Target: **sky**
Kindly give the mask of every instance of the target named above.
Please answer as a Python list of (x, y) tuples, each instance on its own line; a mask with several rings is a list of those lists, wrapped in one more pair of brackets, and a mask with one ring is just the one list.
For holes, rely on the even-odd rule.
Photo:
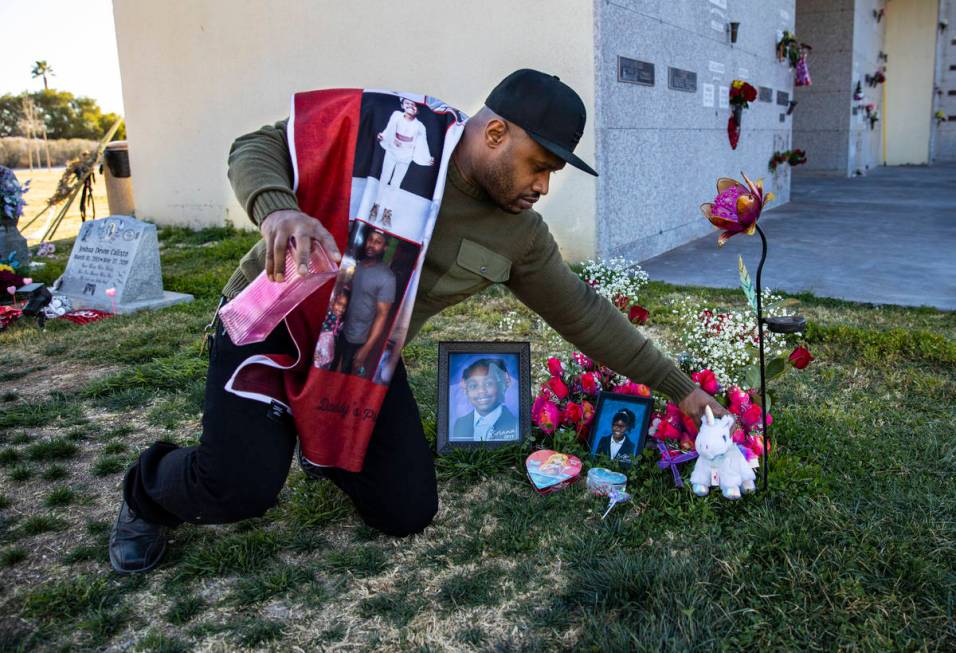
[(42, 78), (32, 79), (30, 73), (36, 60), (46, 60), (56, 74), (48, 79), (50, 87), (94, 98), (105, 112), (124, 113), (111, 0), (0, 0), (0, 94), (42, 90)]

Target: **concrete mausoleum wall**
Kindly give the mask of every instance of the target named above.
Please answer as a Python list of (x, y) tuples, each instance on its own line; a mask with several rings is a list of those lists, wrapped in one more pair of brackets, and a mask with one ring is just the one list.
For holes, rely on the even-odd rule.
[(941, 30), (937, 50), (936, 97), (933, 111), (941, 110), (948, 119), (938, 126), (934, 118), (933, 123), (934, 134), (933, 141), (933, 161), (956, 161), (956, 0), (942, 0), (940, 10), (940, 18), (948, 23), (945, 29)]
[[(716, 178), (745, 172), (753, 179), (761, 177), (778, 198), (771, 207), (789, 201), (790, 167), (782, 165), (776, 175), (769, 174), (768, 163), (774, 151), (790, 149), (791, 118), (785, 115), (787, 107), (776, 104), (777, 92), (785, 93), (784, 105), (793, 95), (793, 71), (774, 56), (778, 30), (794, 30), (794, 0), (700, 0), (692, 3), (667, 0), (597, 0), (596, 5), (595, 51), (597, 56), (595, 71), (599, 120), (598, 133), (597, 253), (602, 256), (624, 255), (639, 261), (654, 256), (714, 230), (699, 212), (699, 205), (714, 196)], [(736, 151), (730, 148), (726, 125), (731, 112), (725, 100), (729, 85), (736, 77), (774, 90), (773, 102), (755, 102), (743, 113), (741, 137)], [(618, 81), (618, 56), (655, 64), (655, 79), (653, 87)], [(695, 93), (668, 88), (668, 66), (698, 73)], [(737, 43), (731, 45), (726, 28), (730, 21), (740, 22)]]
[[(882, 61), (879, 56), (881, 52), (888, 49), (884, 44), (885, 34), (890, 17), (886, 15), (878, 21), (874, 16), (874, 12), (884, 8), (885, 13), (891, 11), (885, 0), (855, 0), (853, 14), (852, 80), (851, 84), (854, 88), (858, 80), (863, 84), (864, 100), (854, 101), (850, 111), (847, 173), (852, 174), (864, 174), (870, 168), (882, 163), (882, 139), (886, 116), (883, 85), (871, 87), (866, 84), (866, 76), (875, 74), (877, 70), (887, 66), (887, 62)], [(871, 129), (864, 107), (868, 104), (874, 104), (881, 119)], [(894, 0), (898, 3), (907, 0)]]
[(808, 160), (803, 169), (809, 171), (833, 171), (844, 175), (849, 173), (850, 112), (855, 81), (852, 62), (854, 41), (854, 0), (796, 0), (796, 38), (813, 46), (807, 61), (813, 85), (795, 88), (795, 98), (798, 102), (793, 119), (793, 146), (807, 151)]
[[(168, 0), (161, 2), (114, 0), (114, 13), (138, 215), (161, 224), (178, 224), (199, 227), (229, 222), (242, 226), (251, 224), (234, 199), (226, 177), (226, 160), (230, 143), (239, 135), (288, 116), (292, 92), (329, 87), (391, 88), (434, 95), (469, 113), (478, 109), (495, 83), (518, 67), (530, 67), (552, 72), (578, 91), (590, 110), (594, 105), (593, 4), (585, 0), (502, 0), (444, 5), (422, 0), (388, 3), (371, 0), (332, 1)], [(595, 246), (595, 181), (591, 176), (569, 169), (554, 177), (550, 194), (538, 204), (568, 259), (592, 256)], [(576, 151), (587, 161), (595, 161), (594, 112), (589, 110), (588, 126)]]

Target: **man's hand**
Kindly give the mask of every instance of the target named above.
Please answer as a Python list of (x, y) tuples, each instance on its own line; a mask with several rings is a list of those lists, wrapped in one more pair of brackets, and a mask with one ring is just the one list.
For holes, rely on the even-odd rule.
[[(357, 350), (353, 358), (352, 368), (355, 375), (366, 376), (367, 371), (363, 369), (365, 367), (366, 361), (370, 352), (366, 345)], [(360, 374), (360, 370), (365, 373)]]
[(334, 239), (319, 221), (297, 210), (282, 209), (271, 213), (260, 223), (260, 232), (266, 243), (266, 259), (265, 270), (270, 281), (280, 282), (284, 281), (286, 251), (291, 238), (295, 239), (294, 250), (298, 274), (304, 276), (308, 275), (308, 263), (313, 240), (317, 242), (319, 246), (323, 247), (331, 260), (337, 263), (342, 259)]
[(701, 389), (697, 388), (681, 401), (678, 406), (682, 412), (692, 418), (699, 427), (707, 405), (710, 406), (715, 418), (717, 418), (730, 413), (709, 394)]

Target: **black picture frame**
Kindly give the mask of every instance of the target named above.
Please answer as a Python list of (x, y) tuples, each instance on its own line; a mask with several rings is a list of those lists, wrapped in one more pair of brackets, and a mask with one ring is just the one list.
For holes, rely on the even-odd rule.
[[(530, 407), (531, 387), (530, 342), (452, 341), (441, 341), (439, 345), (439, 363), (437, 385), (438, 408), (436, 450), (439, 455), (444, 455), (455, 449), (490, 449), (523, 443), (531, 430)], [(452, 385), (462, 381), (451, 377), (460, 375), (462, 366), (469, 361), (473, 362), (482, 358), (504, 359), (509, 376), (516, 371), (517, 379), (512, 379), (505, 396), (500, 403), (516, 417), (516, 433), (514, 438), (479, 441), (462, 437), (461, 429), (455, 430), (451, 423), (467, 418), (468, 414), (461, 414), (461, 396), (451, 405), (450, 396), (453, 392)]]
[[(636, 422), (630, 433), (637, 436), (626, 438), (634, 447), (634, 452), (629, 461), (615, 461), (628, 467), (640, 456), (647, 444), (648, 432), (653, 409), (653, 398), (607, 391), (601, 391), (598, 398), (593, 421), (592, 433), (589, 444), (590, 458), (594, 459), (602, 439), (610, 433), (610, 421), (615, 413), (625, 406), (635, 413)], [(602, 424), (607, 424), (607, 428), (602, 429)]]

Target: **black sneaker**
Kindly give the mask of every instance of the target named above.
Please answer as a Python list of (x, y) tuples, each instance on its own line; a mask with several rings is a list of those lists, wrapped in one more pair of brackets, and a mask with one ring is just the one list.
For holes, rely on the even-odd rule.
[(161, 561), (167, 546), (167, 527), (147, 521), (134, 513), (124, 500), (109, 540), (109, 557), (113, 569), (120, 574), (130, 574), (150, 571)]
[(314, 464), (304, 458), (301, 449), (297, 443), (296, 448), (296, 458), (300, 467), (309, 480), (324, 480), (328, 478), (325, 473), (325, 468)]

